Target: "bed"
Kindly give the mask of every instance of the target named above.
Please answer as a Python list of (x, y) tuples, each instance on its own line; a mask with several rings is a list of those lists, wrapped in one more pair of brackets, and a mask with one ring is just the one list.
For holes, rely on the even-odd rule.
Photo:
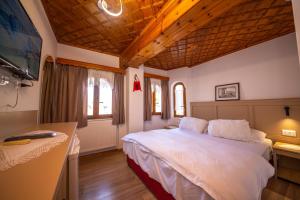
[(127, 156), (128, 164), (136, 173), (154, 194), (159, 199), (167, 200), (170, 199), (187, 199), (191, 200), (198, 199), (204, 200), (211, 199), (260, 199), (261, 193), (268, 180), (274, 173), (274, 169), (269, 162), (272, 143), (268, 138), (261, 142), (244, 142), (215, 137), (205, 134), (201, 134), (191, 131), (177, 128), (169, 130), (163, 129), (136, 133), (127, 135), (123, 139), (124, 142), (123, 149)]

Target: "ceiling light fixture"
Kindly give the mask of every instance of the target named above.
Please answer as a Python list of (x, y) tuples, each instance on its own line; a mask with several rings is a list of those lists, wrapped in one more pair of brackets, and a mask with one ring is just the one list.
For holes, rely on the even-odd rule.
[(122, 0), (118, 0), (120, 1), (120, 11), (118, 12), (112, 12), (108, 10), (108, 6), (106, 1), (104, 0), (98, 0), (98, 3), (97, 4), (99, 8), (103, 10), (108, 14), (112, 16), (117, 16), (121, 15), (123, 10), (122, 7)]

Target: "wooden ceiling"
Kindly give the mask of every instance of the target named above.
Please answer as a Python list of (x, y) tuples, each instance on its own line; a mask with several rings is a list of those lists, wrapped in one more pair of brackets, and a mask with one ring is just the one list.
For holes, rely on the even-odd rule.
[(183, 67), (191, 67), (222, 56), (254, 45), (295, 31), (294, 26), (293, 16), (291, 3), (284, 0), (249, 0), (233, 8), (221, 16), (215, 19), (204, 27), (197, 30), (177, 42), (166, 50), (146, 62), (145, 65), (151, 67), (168, 70)]
[[(42, 2), (53, 30), (56, 36), (57, 40), (61, 43), (88, 49), (115, 55), (119, 55), (139, 34), (152, 18), (154, 18), (159, 11), (168, 0), (123, 0), (124, 4), (122, 16), (117, 17), (109, 16), (97, 7), (97, 0), (42, 0)], [(119, 8), (119, 0), (106, 0), (109, 5), (113, 8)]]
[[(96, 4), (98, 0), (42, 0), (45, 9), (58, 42), (74, 46), (119, 56), (128, 55), (141, 58), (134, 59), (136, 64), (144, 63), (150, 67), (168, 70), (183, 67), (190, 67), (207, 61), (289, 33), (294, 32), (294, 25), (291, 2), (284, 0), (186, 0), (124, 0), (124, 10), (122, 15), (118, 17), (112, 17), (99, 10)], [(151, 23), (161, 26), (161, 30), (158, 30), (154, 38)], [(105, 0), (114, 8), (118, 8), (118, 0)], [(164, 39), (177, 30), (178, 35)], [(167, 17), (167, 12), (174, 21), (166, 21)], [(169, 22), (170, 29), (163, 30)], [(131, 54), (125, 54), (132, 47)], [(149, 44), (153, 51), (149, 53)], [(181, 32), (176, 29), (180, 26)]]

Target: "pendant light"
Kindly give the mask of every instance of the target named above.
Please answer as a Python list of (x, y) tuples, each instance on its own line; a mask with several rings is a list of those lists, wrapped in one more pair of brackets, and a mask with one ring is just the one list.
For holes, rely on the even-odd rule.
[(108, 14), (112, 16), (117, 16), (121, 15), (123, 10), (122, 7), (122, 0), (118, 0), (120, 1), (120, 10), (117, 12), (112, 12), (108, 10), (108, 6), (106, 1), (104, 0), (98, 0), (98, 3), (97, 4), (99, 8), (103, 10)]

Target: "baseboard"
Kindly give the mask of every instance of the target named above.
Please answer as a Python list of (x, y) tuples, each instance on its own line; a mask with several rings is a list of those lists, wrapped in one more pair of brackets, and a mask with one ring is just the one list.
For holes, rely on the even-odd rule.
[(93, 150), (89, 150), (84, 152), (80, 152), (79, 155), (80, 156), (84, 156), (93, 154), (107, 151), (115, 150), (120, 149), (116, 147), (118, 146), (113, 146), (115, 147), (101, 148), (103, 149)]

